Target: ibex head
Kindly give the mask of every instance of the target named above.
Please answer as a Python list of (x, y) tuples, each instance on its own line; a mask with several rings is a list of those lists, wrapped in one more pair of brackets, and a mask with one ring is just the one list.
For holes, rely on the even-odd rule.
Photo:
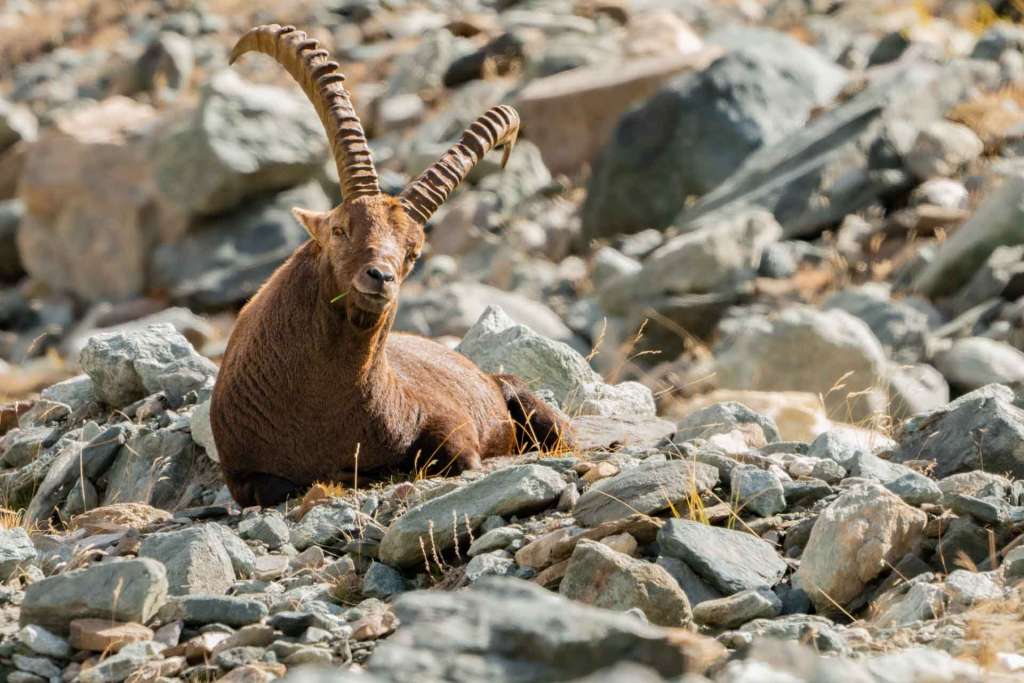
[(325, 214), (296, 208), (293, 213), (322, 250), (323, 262), (338, 290), (331, 299), (344, 307), (351, 323), (368, 328), (395, 305), (399, 287), (411, 270), (424, 245), (424, 225), (485, 154), (496, 146), (504, 146), (503, 166), (518, 136), (519, 117), (513, 108), (498, 105), (477, 119), (464, 133), (458, 142), (395, 198), (381, 193), (373, 160), (361, 123), (353, 108), (338, 65), (317, 42), (293, 27), (273, 24), (253, 28), (240, 39), (231, 53), (231, 63), (248, 51), (262, 52), (276, 59), (299, 84), (314, 106), (328, 135), (341, 184), (342, 203)]

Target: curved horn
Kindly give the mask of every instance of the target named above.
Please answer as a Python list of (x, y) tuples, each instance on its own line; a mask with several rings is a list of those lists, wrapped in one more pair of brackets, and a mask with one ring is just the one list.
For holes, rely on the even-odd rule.
[(364, 131), (343, 84), (345, 78), (336, 62), (330, 61), (328, 51), (319, 48), (319, 42), (293, 27), (272, 24), (254, 27), (241, 37), (233, 49), (229, 60), (232, 64), (246, 52), (255, 51), (271, 56), (287, 70), (314, 106), (327, 133), (338, 172), (344, 199), (380, 193), (378, 179)]
[(461, 139), (438, 160), (402, 191), (399, 197), (407, 212), (423, 225), (431, 216), (488, 152), (498, 146), (504, 145), (502, 168), (506, 163), (518, 136), (520, 121), (517, 110), (505, 105), (499, 105), (491, 109), (471, 124), (462, 135)]

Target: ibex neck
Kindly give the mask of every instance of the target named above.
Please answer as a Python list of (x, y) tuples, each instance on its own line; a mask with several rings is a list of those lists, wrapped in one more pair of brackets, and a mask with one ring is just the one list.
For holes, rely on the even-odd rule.
[(344, 299), (336, 300), (337, 292), (332, 278), (325, 276), (318, 283), (315, 314), (317, 331), (321, 341), (320, 346), (330, 359), (344, 368), (346, 374), (355, 385), (371, 386), (383, 383), (390, 372), (385, 351), (388, 336), (394, 320), (394, 305), (384, 313), (373, 327), (364, 329), (351, 324), (347, 314), (347, 303)]

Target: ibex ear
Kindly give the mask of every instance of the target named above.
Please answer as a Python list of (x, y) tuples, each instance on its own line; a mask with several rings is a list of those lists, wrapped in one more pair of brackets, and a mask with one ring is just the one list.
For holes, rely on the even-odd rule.
[(307, 231), (312, 239), (322, 245), (327, 243), (329, 236), (329, 228), (328, 213), (318, 212), (308, 210), (296, 207), (291, 210), (294, 217)]

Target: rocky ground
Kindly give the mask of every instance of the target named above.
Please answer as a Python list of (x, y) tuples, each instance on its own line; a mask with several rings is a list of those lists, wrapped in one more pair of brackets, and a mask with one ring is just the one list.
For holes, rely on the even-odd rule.
[[(163, 681), (668, 681), (680, 683), (1010, 681), (1024, 678), (1024, 92), (1024, 35), (1020, 2), (749, 0), (314, 0), (252, 3), (235, 0), (10, 0), (0, 6), (0, 480), (0, 681)], [(304, 237), (289, 208), (325, 209), (338, 200), (337, 179), (314, 111), (272, 62), (254, 55), (227, 69), (229, 46), (252, 24), (294, 23), (324, 41), (343, 65), (387, 189), (397, 191), (491, 104), (512, 103), (522, 112), (523, 134), (506, 170), (489, 158), (433, 220), (427, 252), (403, 291), (396, 327), (444, 340), (487, 370), (515, 372), (574, 419), (577, 447), (501, 457), (456, 478), (403, 477), (346, 488), (325, 482), (277, 509), (237, 509), (221, 482), (207, 413), (218, 361), (238, 308)]]

